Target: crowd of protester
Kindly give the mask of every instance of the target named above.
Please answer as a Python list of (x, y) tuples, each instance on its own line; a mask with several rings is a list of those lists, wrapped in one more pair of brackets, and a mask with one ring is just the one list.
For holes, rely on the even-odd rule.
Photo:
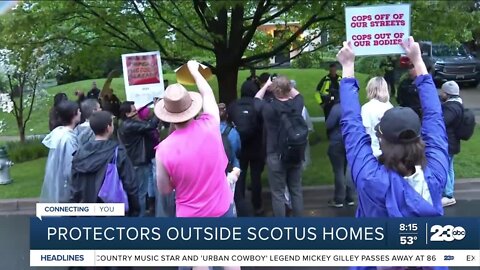
[[(302, 173), (310, 162), (308, 136), (313, 127), (304, 103), (304, 98), (293, 81), (282, 75), (263, 73), (257, 77), (254, 69), (240, 88), (241, 97), (229, 105), (217, 104), (212, 88), (199, 72), (197, 61), (188, 61), (187, 66), (197, 85), (198, 92), (188, 91), (180, 84), (167, 85), (163, 98), (139, 108), (131, 101), (120, 102), (111, 89), (106, 95), (94, 85), (87, 95), (77, 91), (78, 101), (70, 101), (65, 93), (55, 95), (49, 121), (50, 132), (42, 142), (49, 150), (41, 196), (41, 202), (69, 202), (84, 203), (125, 202), (127, 216), (186, 217), (214, 217), (265, 216), (262, 192), (262, 174), (266, 166), (274, 217), (302, 216), (304, 212)], [(453, 159), (460, 151), (461, 140), (467, 140), (471, 136), (458, 86), (453, 80), (443, 84), (440, 97), (423, 61), (418, 43), (411, 38), (403, 45), (408, 59), (408, 74), (400, 81), (396, 99), (400, 106), (395, 108), (389, 101), (395, 94), (390, 57), (385, 77), (372, 77), (366, 85), (367, 103), (361, 106), (359, 100), (359, 84), (354, 75), (354, 54), (350, 43), (345, 43), (337, 56), (343, 74), (338, 76), (335, 64), (330, 65), (329, 73), (318, 84), (315, 99), (324, 111), (327, 136), (329, 143), (327, 154), (333, 171), (334, 192), (328, 205), (337, 208), (355, 205), (358, 199), (357, 217), (387, 217), (442, 216), (444, 207), (455, 204)], [(113, 181), (119, 181), (121, 188), (118, 194), (108, 194)], [(251, 190), (251, 202), (247, 202), (246, 189)]]
[[(265, 168), (271, 195), (273, 215), (279, 217), (304, 215), (302, 173), (310, 162), (308, 136), (313, 127), (304, 103), (304, 98), (293, 81), (282, 75), (263, 73), (257, 76), (254, 69), (240, 88), (241, 98), (228, 105), (217, 102), (210, 86), (198, 71), (198, 62), (189, 61), (187, 67), (195, 80), (199, 92), (189, 92), (180, 84), (167, 85), (163, 98), (138, 108), (132, 100), (120, 103), (111, 89), (105, 95), (93, 82), (92, 89), (85, 95), (78, 90), (76, 101), (70, 101), (65, 93), (56, 94), (49, 118), (50, 133), (42, 142), (50, 149), (41, 197), (41, 202), (105, 202), (98, 194), (111, 179), (121, 181), (129, 216), (187, 217), (265, 216), (262, 192), (262, 175)], [(368, 102), (361, 106), (358, 100), (359, 84), (354, 78), (354, 53), (347, 42), (337, 56), (342, 68), (342, 75), (337, 74), (337, 64), (330, 65), (329, 73), (320, 80), (314, 98), (324, 111), (326, 131), (329, 144), (327, 153), (333, 172), (334, 193), (327, 205), (337, 208), (355, 205), (358, 196), (358, 216), (430, 216), (443, 214), (442, 206), (455, 205), (453, 159), (460, 151), (461, 139), (468, 139), (457, 135), (465, 117), (459, 86), (453, 81), (445, 82), (439, 98), (427, 68), (419, 55), (418, 44), (411, 40), (403, 45), (408, 55), (408, 74), (403, 77), (399, 85), (396, 99), (401, 107), (395, 107), (389, 102), (395, 93), (391, 73), (392, 58), (388, 59), (385, 77), (372, 77), (365, 86)], [(110, 174), (110, 164), (115, 165), (117, 176)], [(247, 202), (246, 189), (251, 191), (251, 202)]]

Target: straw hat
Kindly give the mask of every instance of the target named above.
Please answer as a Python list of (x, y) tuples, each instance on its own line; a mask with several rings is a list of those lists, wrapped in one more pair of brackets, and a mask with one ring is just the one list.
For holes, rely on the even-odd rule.
[(200, 94), (196, 92), (190, 92), (185, 89), (181, 84), (176, 83), (176, 84), (169, 85), (165, 91), (163, 99), (156, 104), (154, 108), (155, 115), (161, 120), (165, 122), (172, 123), (180, 123), (185, 122), (195, 117), (200, 111), (202, 107), (202, 98)]

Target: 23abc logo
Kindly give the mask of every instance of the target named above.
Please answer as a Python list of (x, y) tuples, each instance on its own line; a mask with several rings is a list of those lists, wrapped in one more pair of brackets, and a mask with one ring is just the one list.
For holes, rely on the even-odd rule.
[(464, 239), (466, 235), (466, 232), (464, 228), (459, 226), (455, 227), (451, 225), (442, 226), (440, 225), (435, 225), (431, 227), (430, 232), (434, 234), (430, 236), (430, 241), (434, 242), (438, 241), (439, 242), (445, 241), (448, 242), (455, 241), (459, 241)]

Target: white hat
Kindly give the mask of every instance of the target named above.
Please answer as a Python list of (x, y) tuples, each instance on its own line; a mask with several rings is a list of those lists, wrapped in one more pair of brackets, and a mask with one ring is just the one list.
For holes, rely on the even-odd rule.
[(455, 81), (447, 81), (442, 85), (441, 90), (445, 93), (449, 95), (456, 96), (458, 96), (460, 91), (459, 86)]

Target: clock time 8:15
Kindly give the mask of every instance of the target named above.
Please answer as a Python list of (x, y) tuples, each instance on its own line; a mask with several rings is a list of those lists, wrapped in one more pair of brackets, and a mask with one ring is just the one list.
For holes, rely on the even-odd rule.
[(402, 224), (404, 223), (400, 224), (399, 228), (401, 232), (407, 231), (416, 232), (418, 229), (418, 227), (416, 223)]

